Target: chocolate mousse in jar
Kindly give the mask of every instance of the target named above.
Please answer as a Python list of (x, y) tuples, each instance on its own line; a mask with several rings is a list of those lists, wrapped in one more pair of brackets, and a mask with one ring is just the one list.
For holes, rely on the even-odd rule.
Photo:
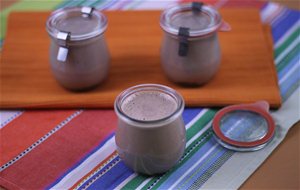
[(50, 66), (55, 79), (64, 87), (70, 90), (80, 91), (89, 89), (95, 87), (106, 79), (108, 75), (109, 65), (109, 60), (110, 58), (108, 48), (104, 37), (104, 33), (107, 27), (107, 18), (100, 11), (90, 7), (71, 7), (57, 10), (53, 12), (47, 21), (46, 26), (47, 31), (51, 39), (50, 52)]
[(184, 107), (184, 101), (181, 95), (173, 89), (159, 84), (144, 84), (130, 87), (124, 91), (116, 98), (114, 106), (118, 119), (118, 123), (115, 140), (116, 140), (116, 146), (120, 157), (127, 166), (136, 172), (149, 175), (164, 173), (176, 165), (184, 152), (186, 144), (186, 131), (182, 115)]
[(192, 3), (179, 4), (163, 11), (161, 16), (160, 25), (164, 32), (161, 48), (161, 62), (164, 72), (169, 79), (174, 82), (186, 85), (201, 85), (206, 83), (212, 79), (216, 74), (220, 65), (221, 53), (218, 36), (217, 32), (223, 24), (221, 16), (217, 10), (212, 7), (199, 2)]

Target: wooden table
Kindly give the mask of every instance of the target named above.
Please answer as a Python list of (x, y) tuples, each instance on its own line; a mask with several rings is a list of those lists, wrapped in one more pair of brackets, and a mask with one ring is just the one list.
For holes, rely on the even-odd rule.
[(292, 127), (283, 141), (272, 153), (269, 158), (265, 160), (265, 161), (257, 171), (253, 173), (251, 177), (241, 186), (241, 189), (300, 189), (300, 155), (300, 121)]

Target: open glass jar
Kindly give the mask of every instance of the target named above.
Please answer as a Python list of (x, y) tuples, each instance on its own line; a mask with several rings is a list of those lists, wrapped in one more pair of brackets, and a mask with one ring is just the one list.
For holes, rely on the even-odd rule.
[(185, 133), (186, 132), (182, 116), (182, 114), (184, 107), (184, 100), (176, 91), (166, 86), (155, 84), (144, 84), (142, 85), (134, 86), (124, 91), (116, 98), (115, 105), (115, 111), (118, 117), (118, 125), (116, 133), (116, 142), (118, 153), (126, 165), (137, 172), (149, 175), (157, 174), (165, 172), (174, 166), (178, 161), (184, 152), (186, 141)]
[(160, 25), (164, 31), (164, 35), (161, 48), (161, 61), (162, 67), (167, 77), (172, 81), (178, 83), (190, 85), (201, 85), (212, 79), (218, 70), (220, 64), (221, 56), (220, 47), (217, 32), (222, 25), (222, 19), (217, 10), (209, 6), (197, 2), (197, 3), (180, 4), (165, 10), (161, 16)]
[(90, 7), (74, 7), (68, 8), (60, 9), (52, 13), (48, 19), (46, 25), (47, 32), (51, 38), (50, 55), (50, 63), (53, 75), (58, 82), (67, 89), (74, 90), (85, 90), (93, 87), (102, 82), (107, 77), (109, 68), (109, 61), (110, 57), (103, 33), (104, 33), (107, 27), (107, 18), (99, 11)]

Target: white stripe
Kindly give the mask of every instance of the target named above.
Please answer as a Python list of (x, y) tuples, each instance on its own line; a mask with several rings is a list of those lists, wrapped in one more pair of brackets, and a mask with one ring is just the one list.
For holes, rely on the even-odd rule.
[[(300, 64), (300, 60), (297, 61), (299, 62), (295, 64), (284, 76), (280, 79), (279, 83), (280, 85), (296, 70), (297, 69), (299, 69)], [(299, 71), (298, 74), (300, 74)]]
[(200, 159), (191, 167), (174, 183), (169, 189), (174, 189), (174, 187), (182, 181), (193, 169), (197, 167), (199, 163), (200, 163), (215, 149), (218, 145), (218, 143), (217, 143), (207, 151), (201, 158), (202, 159)]
[(201, 117), (208, 111), (208, 109), (205, 109), (201, 110), (187, 125), (186, 126), (186, 130), (188, 130), (193, 124), (194, 126), (194, 122), (195, 124), (199, 119)]
[(186, 143), (186, 147), (187, 147), (192, 143), (196, 140), (194, 139), (196, 139), (204, 133), (207, 129), (211, 127), (212, 123), (212, 121), (210, 121), (204, 128), (195, 135), (192, 137), (194, 138), (192, 138)]
[(87, 183), (89, 184), (87, 184), (81, 189), (86, 190), (88, 188), (96, 181), (104, 175), (112, 168), (120, 162), (122, 160), (119, 158), (117, 158), (112, 164), (108, 166), (108, 168), (103, 171), (95, 176), (94, 175), (98, 172), (100, 171), (94, 172), (96, 173), (92, 175), (94, 176), (90, 179), (92, 180)]
[(291, 52), (292, 49), (298, 45), (299, 45), (300, 39), (300, 37), (297, 37), (296, 40), (295, 40), (286, 48), (285, 49), (285, 50), (281, 52), (275, 60), (276, 65), (280, 63), (286, 56), (287, 54)]
[[(110, 159), (98, 168), (90, 174), (75, 187), (74, 190), (78, 190), (84, 183), (88, 182), (88, 184), (81, 188), (84, 189), (88, 187), (98, 179), (106, 173), (117, 164), (121, 161), (117, 154), (114, 154)], [(98, 174), (97, 174), (100, 170), (104, 170)], [(105, 168), (106, 167), (108, 168)]]
[(113, 137), (107, 141), (103, 146), (87, 158), (85, 161), (75, 168), (70, 172), (60, 181), (54, 186), (50, 189), (67, 189), (71, 188), (71, 187), (88, 173), (93, 170), (96, 166), (104, 160), (116, 150), (115, 145), (115, 138)]
[[(186, 125), (186, 129), (188, 129), (202, 117), (208, 110), (209, 109), (204, 109), (202, 110)], [(115, 189), (119, 189), (121, 188), (125, 185), (133, 178), (137, 175), (135, 174), (133, 174), (126, 179)], [(138, 186), (137, 189), (140, 189), (150, 181), (153, 178), (149, 179), (148, 179)], [(204, 127), (196, 136), (198, 137), (199, 133), (201, 135), (206, 129), (207, 131), (208, 127)], [(195, 135), (187, 144), (190, 142), (191, 143), (190, 141), (195, 139)], [(212, 122), (208, 123), (211, 124), (211, 123)], [(209, 126), (208, 124), (207, 126)]]
[(142, 3), (146, 3), (141, 1), (143, 0), (135, 0), (133, 1), (128, 3), (124, 6), (123, 7), (121, 10), (132, 10), (132, 9), (136, 10), (138, 5), (138, 4)]
[(298, 20), (290, 29), (289, 28), (287, 32), (286, 30), (286, 32), (276, 43), (274, 47), (276, 49), (284, 43), (291, 34), (295, 32), (298, 28), (299, 26), (300, 28), (300, 20)]
[[(203, 109), (186, 125), (186, 129), (188, 129), (202, 117), (208, 110), (209, 109)], [(191, 144), (193, 140), (194, 140), (200, 136), (202, 134), (208, 129), (210, 124), (212, 123), (210, 121), (200, 132), (187, 142), (187, 146), (186, 147), (190, 144)], [(143, 183), (138, 186), (138, 189), (140, 189), (150, 181), (148, 178), (147, 180), (143, 182)], [(117, 187), (121, 187), (123, 186), (119, 186)], [(127, 179), (125, 180), (127, 181)], [(127, 183), (126, 181), (126, 183), (124, 185)]]
[(281, 14), (282, 14), (283, 7), (282, 9), (282, 7), (278, 5), (276, 9), (273, 13), (273, 14), (268, 17), (270, 18), (267, 18), (266, 23), (270, 24), (271, 23), (277, 19), (279, 18), (277, 17)]
[(264, 23), (266, 19), (273, 13), (274, 9), (273, 7), (274, 7), (273, 3), (268, 3), (265, 7), (260, 13), (261, 19)]
[(268, 23), (272, 25), (272, 27), (277, 27), (275, 26), (279, 24), (278, 23), (284, 19), (285, 19), (285, 18), (289, 12), (290, 11), (286, 11), (288, 10), (283, 8), (283, 7), (280, 7), (280, 11), (278, 15), (274, 16), (273, 20), (270, 21), (272, 22)]
[[(119, 1), (117, 2), (111, 6), (107, 8), (109, 9), (106, 10), (120, 10), (118, 9), (123, 8), (119, 6), (124, 4), (124, 2), (123, 1)], [(125, 3), (128, 4), (128, 3), (129, 2)]]
[(139, 185), (135, 190), (141, 190), (149, 181), (153, 179), (153, 177), (149, 178)]
[(18, 155), (11, 160), (5, 164), (1, 166), (0, 171), (0, 172), (4, 170), (19, 160), (35, 148), (51, 136), (63, 127), (73, 119), (78, 116), (78, 115), (82, 113), (82, 110), (80, 110), (73, 113), (73, 114), (63, 121), (61, 123), (51, 130), (45, 135), (35, 142), (29, 147)]
[(24, 111), (1, 111), (0, 114), (0, 120), (1, 126), (0, 124), (0, 129), (2, 128), (12, 121), (18, 117), (23, 114)]
[(123, 187), (131, 180), (137, 176), (137, 175), (138, 174), (134, 173), (127, 178), (114, 189), (119, 190)]
[(174, 0), (165, 0), (163, 1), (146, 1), (141, 4), (139, 4), (136, 8), (135, 6), (135, 10), (156, 10), (165, 9), (172, 6), (173, 6), (177, 4), (176, 0), (174, 3)]
[(279, 7), (279, 5), (275, 3), (268, 3), (267, 7), (261, 12), (261, 17), (263, 22), (268, 22), (268, 21), (270, 18)]

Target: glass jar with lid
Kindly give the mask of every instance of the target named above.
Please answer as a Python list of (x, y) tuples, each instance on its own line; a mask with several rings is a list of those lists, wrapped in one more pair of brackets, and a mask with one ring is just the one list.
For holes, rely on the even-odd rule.
[(53, 75), (58, 82), (65, 88), (76, 91), (89, 89), (96, 86), (107, 78), (108, 74), (110, 57), (107, 45), (104, 37), (104, 33), (107, 27), (107, 18), (100, 11), (90, 7), (71, 7), (57, 10), (53, 12), (47, 21), (46, 26), (47, 31), (51, 39), (50, 52), (50, 63)]
[(221, 16), (217, 10), (210, 6), (197, 2), (189, 3), (179, 4), (165, 10), (164, 11), (161, 16), (160, 25), (164, 32), (161, 49), (161, 61), (162, 67), (167, 77), (174, 82), (189, 85), (201, 85), (207, 82), (213, 78), (217, 72), (220, 64), (221, 56), (221, 52), (217, 32), (223, 25), (223, 22)]

